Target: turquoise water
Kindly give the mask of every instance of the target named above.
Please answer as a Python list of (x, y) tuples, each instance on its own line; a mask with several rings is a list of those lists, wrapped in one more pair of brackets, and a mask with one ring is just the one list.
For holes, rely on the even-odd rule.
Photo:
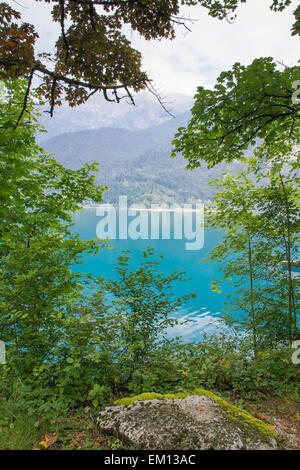
[[(223, 290), (221, 294), (210, 291), (211, 277), (221, 275), (218, 270), (220, 264), (212, 262), (201, 262), (201, 259), (206, 257), (209, 251), (221, 241), (222, 237), (221, 233), (212, 228), (205, 228), (203, 249), (188, 252), (185, 248), (186, 240), (163, 239), (153, 240), (149, 239), (145, 240), (112, 240), (110, 244), (114, 246), (113, 250), (104, 249), (97, 255), (86, 255), (83, 264), (78, 267), (80, 271), (106, 277), (117, 278), (113, 265), (123, 250), (131, 250), (133, 259), (133, 267), (138, 266), (142, 259), (142, 252), (149, 246), (155, 249), (156, 253), (165, 255), (160, 265), (163, 273), (170, 273), (175, 269), (186, 272), (186, 277), (191, 279), (183, 283), (177, 283), (175, 291), (178, 296), (192, 292), (196, 292), (196, 298), (190, 299), (180, 311), (171, 313), (183, 321), (188, 319), (193, 320), (186, 324), (181, 325), (169, 332), (170, 336), (181, 335), (185, 341), (200, 340), (203, 332), (209, 333), (221, 328), (226, 328), (222, 319), (223, 305), (227, 291)], [(75, 214), (73, 232), (78, 233), (81, 239), (90, 239), (96, 237), (96, 228), (100, 218), (96, 214), (96, 208), (86, 208)]]

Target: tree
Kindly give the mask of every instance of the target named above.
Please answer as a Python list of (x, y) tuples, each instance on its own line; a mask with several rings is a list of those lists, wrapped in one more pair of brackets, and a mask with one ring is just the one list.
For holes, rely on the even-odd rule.
[(251, 65), (246, 67), (236, 63), (230, 71), (221, 73), (213, 90), (209, 90), (199, 87), (195, 99), (195, 103), (192, 109), (192, 117), (187, 127), (179, 129), (174, 142), (175, 148), (173, 152), (173, 156), (180, 152), (188, 161), (188, 167), (192, 169), (201, 165), (202, 160), (210, 167), (224, 161), (229, 163), (235, 159), (242, 160), (248, 148), (256, 145), (262, 138), (266, 145), (298, 144), (300, 140), (300, 105), (299, 100), (293, 99), (295, 92), (294, 84), (299, 79), (300, 67), (296, 66), (280, 70), (272, 58), (260, 58), (253, 61)]
[(108, 293), (112, 294), (115, 300), (113, 304), (119, 324), (119, 332), (117, 336), (120, 340), (121, 350), (121, 356), (131, 364), (131, 368), (135, 368), (139, 365), (145, 366), (151, 355), (155, 351), (166, 341), (165, 336), (169, 327), (176, 325), (178, 321), (170, 316), (186, 301), (195, 294), (186, 295), (179, 298), (170, 290), (174, 283), (185, 281), (184, 272), (175, 271), (168, 275), (159, 272), (158, 268), (160, 259), (164, 256), (157, 256), (152, 248), (148, 248), (143, 254), (144, 260), (138, 268), (133, 270), (130, 265), (131, 259), (130, 252), (126, 251), (118, 259), (116, 270), (118, 274), (118, 280), (105, 280), (104, 285)]
[(295, 277), (294, 279), (292, 274), (293, 266), (293, 260), (297, 257), (299, 239), (300, 223), (299, 200), (299, 188), (290, 176), (280, 174), (272, 178), (269, 185), (262, 188), (257, 206), (260, 213), (263, 234), (268, 243), (277, 244), (281, 249), (281, 256), (279, 255), (277, 259), (279, 264), (285, 262), (287, 269), (287, 278), (284, 279), (284, 295), (288, 302), (289, 342), (296, 338), (298, 329), (298, 323), (297, 312), (299, 312), (299, 286)]
[[(252, 341), (254, 354), (257, 355), (258, 347), (257, 329), (258, 325), (257, 312), (257, 293), (255, 282), (260, 276), (257, 267), (257, 261), (254, 252), (254, 248), (257, 243), (255, 230), (257, 222), (257, 218), (253, 212), (253, 201), (256, 191), (254, 185), (245, 172), (240, 171), (236, 176), (225, 174), (223, 180), (215, 180), (211, 182), (218, 190), (212, 206), (207, 212), (208, 221), (213, 226), (219, 229), (227, 229), (221, 243), (213, 249), (208, 259), (216, 260), (226, 264), (221, 267), (225, 278), (237, 288), (237, 297), (236, 306), (230, 303), (231, 310), (238, 308), (246, 318), (240, 323), (252, 332)], [(212, 289), (218, 291), (218, 282), (213, 284)], [(239, 280), (234, 282), (233, 277)], [(248, 287), (244, 286), (248, 283)]]
[(288, 316), (283, 311), (275, 281), (280, 272), (281, 266), (274, 259), (274, 245), (267, 244), (266, 240), (259, 231), (260, 217), (255, 213), (257, 197), (257, 193), (254, 185), (245, 172), (241, 172), (237, 175), (226, 175), (223, 180), (212, 181), (219, 189), (212, 208), (207, 211), (208, 220), (211, 225), (219, 229), (226, 229), (222, 242), (212, 250), (208, 259), (218, 261), (223, 276), (221, 281), (214, 278), (211, 289), (220, 292), (220, 282), (228, 281), (234, 288), (234, 293), (228, 294), (228, 299), (225, 305), (226, 319), (230, 325), (237, 325), (242, 328), (243, 333), (250, 334), (253, 352), (256, 357), (263, 343), (275, 345), (278, 338), (285, 338), (289, 323)]
[[(166, 38), (173, 39), (175, 35), (174, 25), (181, 24), (187, 28), (187, 20), (178, 16), (180, 4), (190, 6), (199, 4), (206, 8), (211, 16), (221, 19), (234, 13), (240, 3), (244, 4), (245, 0), (172, 0), (36, 0), (41, 2), (53, 4), (50, 21), (60, 23), (60, 33), (56, 43), (56, 50), (54, 54), (43, 53), (36, 56), (34, 46), (38, 36), (33, 24), (20, 23), (21, 14), (5, 2), (0, 3), (0, 78), (17, 78), (25, 76), (28, 78), (28, 94), (33, 82), (33, 78), (42, 77), (42, 81), (39, 86), (40, 91), (50, 104), (50, 115), (52, 115), (55, 104), (60, 104), (62, 99), (66, 99), (70, 106), (75, 106), (84, 102), (95, 92), (101, 92), (108, 101), (120, 101), (125, 95), (133, 102), (133, 93), (147, 88), (153, 91), (149, 77), (142, 69), (140, 52), (132, 48), (131, 43), (122, 31), (123, 25), (128, 25), (147, 40)], [(280, 11), (290, 4), (291, 0), (270, 0), (271, 10)], [(23, 112), (27, 106), (25, 98)]]
[[(100, 244), (95, 241), (81, 241), (77, 235), (71, 235), (72, 215), (84, 201), (91, 199), (100, 202), (104, 188), (95, 186), (94, 181), (95, 165), (87, 165), (76, 171), (66, 169), (51, 156), (45, 154), (34, 141), (35, 133), (38, 128), (33, 110), (33, 100), (28, 101), (29, 120), (14, 129), (15, 120), (22, 106), (22, 99), (26, 86), (26, 81), (10, 81), (6, 82), (6, 92), (0, 107), (0, 162), (1, 166), (0, 189), (0, 337), (7, 345), (8, 363), (7, 367), (11, 374), (16, 373), (28, 380), (35, 372), (39, 378), (46, 375), (49, 383), (50, 377), (62, 378), (66, 376), (67, 361), (76, 345), (72, 339), (77, 338), (72, 332), (71, 325), (80, 332), (89, 331), (80, 339), (87, 344), (95, 340), (96, 326), (104, 328), (102, 316), (105, 309), (101, 308), (101, 297), (82, 296), (84, 277), (73, 272), (72, 265), (80, 263), (85, 252), (97, 252)], [(93, 325), (89, 319), (90, 311), (94, 312)], [(98, 345), (103, 341), (98, 333)], [(84, 301), (85, 308), (78, 309)]]
[(294, 12), (294, 16), (295, 14), (296, 21), (293, 26), (292, 31), (292, 35), (300, 35), (300, 4)]
[[(291, 342), (297, 336), (298, 320), (297, 280), (291, 277), (292, 258), (296, 255), (300, 229), (299, 192), (292, 176), (280, 175), (276, 177), (262, 172), (256, 179), (250, 166), (247, 170), (240, 171), (236, 174), (225, 174), (223, 179), (210, 182), (219, 189), (212, 206), (207, 212), (209, 223), (219, 229), (226, 229), (222, 242), (212, 250), (209, 259), (216, 260), (222, 263), (221, 268), (223, 279), (229, 281), (235, 288), (234, 294), (229, 295), (226, 310), (230, 312), (228, 319), (233, 323), (242, 325), (244, 331), (251, 331), (253, 350), (256, 356), (260, 347), (272, 347), (283, 342)], [(214, 282), (212, 288), (219, 291), (219, 282)], [(287, 260), (288, 276), (283, 268), (283, 263)], [(263, 185), (259, 184), (263, 179)]]
[[(257, 208), (260, 214), (261, 224), (261, 232), (267, 240), (280, 246), (283, 257), (278, 256), (278, 260), (286, 264), (288, 275), (288, 281), (285, 285), (285, 295), (288, 299), (289, 325), (289, 342), (297, 335), (298, 325), (297, 313), (299, 309), (298, 301), (299, 287), (297, 280), (293, 278), (292, 273), (294, 262), (298, 255), (298, 250), (300, 226), (299, 195), (299, 151), (289, 143), (282, 142), (280, 146), (275, 143), (268, 145), (264, 143), (256, 149), (254, 158), (249, 163), (249, 168), (254, 170), (260, 187), (258, 195)], [(260, 185), (267, 180), (269, 184)]]

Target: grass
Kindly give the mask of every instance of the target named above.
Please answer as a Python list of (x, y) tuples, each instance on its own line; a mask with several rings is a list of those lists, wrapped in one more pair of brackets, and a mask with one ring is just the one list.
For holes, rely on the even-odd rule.
[(60, 416), (47, 420), (40, 421), (21, 412), (17, 414), (11, 415), (10, 409), (0, 410), (0, 450), (96, 450), (119, 449), (126, 448), (120, 440), (112, 436), (108, 436), (101, 433), (98, 429), (95, 423), (95, 419), (96, 410), (89, 412), (86, 407), (84, 408), (71, 411), (67, 416)]
[[(62, 414), (58, 413), (54, 416), (53, 412), (46, 419), (38, 410), (38, 404), (34, 410), (28, 410), (24, 404), (24, 397), (16, 396), (7, 401), (0, 400), (0, 450), (116, 450), (129, 449), (131, 448), (118, 437), (101, 433), (96, 424), (95, 419), (99, 412), (99, 408), (86, 406), (81, 408), (70, 410)], [(300, 447), (300, 416), (299, 412), (300, 406), (299, 398), (292, 396), (279, 397), (275, 396), (257, 396), (256, 400), (248, 400), (238, 396), (226, 394), (226, 399), (235, 406), (242, 407), (255, 417), (263, 421), (275, 431), (283, 431), (283, 436), (280, 440), (280, 447), (284, 449), (297, 448), (295, 443), (298, 435)], [(284, 429), (293, 430), (292, 440), (289, 441), (289, 434), (284, 434)]]

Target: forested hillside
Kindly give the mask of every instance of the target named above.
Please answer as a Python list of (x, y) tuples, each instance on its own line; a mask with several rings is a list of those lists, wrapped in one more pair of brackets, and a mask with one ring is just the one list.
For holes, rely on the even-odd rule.
[[(198, 199), (207, 200), (212, 198), (215, 191), (206, 184), (209, 180), (219, 177), (226, 166), (222, 164), (208, 171), (206, 164), (192, 171), (186, 171), (186, 162), (180, 155), (173, 159), (170, 157), (173, 138), (178, 128), (187, 124), (191, 114), (187, 112), (169, 120), (165, 123), (142, 130), (131, 130), (109, 127), (105, 127), (95, 130), (90, 130), (62, 134), (44, 142), (42, 145), (48, 153), (54, 153), (57, 159), (66, 166), (72, 169), (78, 169), (85, 163), (89, 163), (95, 160), (99, 163), (99, 171), (97, 175), (97, 183), (108, 185), (108, 190), (104, 195), (104, 202), (117, 203), (119, 195), (127, 195), (129, 204), (133, 203), (150, 205), (154, 203), (165, 203), (172, 204), (195, 203)], [(231, 163), (232, 168), (237, 168), (239, 164)]]

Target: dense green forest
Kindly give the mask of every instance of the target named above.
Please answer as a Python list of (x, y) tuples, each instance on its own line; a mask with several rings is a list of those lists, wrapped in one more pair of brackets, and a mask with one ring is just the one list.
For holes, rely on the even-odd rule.
[[(36, 143), (40, 130), (38, 109), (47, 103), (50, 115), (63, 98), (73, 107), (86, 102), (92, 93), (101, 92), (107, 100), (119, 101), (124, 92), (130, 101), (134, 92), (144, 89), (154, 92), (148, 76), (142, 69), (141, 56), (122, 32), (122, 26), (128, 25), (147, 40), (174, 37), (174, 24), (180, 22), (178, 1), (140, 2), (53, 1), (52, 20), (60, 25), (55, 54), (36, 54), (34, 45), (37, 35), (33, 25), (20, 22), (21, 14), (5, 2), (0, 3), (0, 221), (0, 340), (5, 346), (5, 360), (0, 362), (0, 449), (80, 448), (115, 449), (123, 445), (119, 440), (97, 434), (94, 418), (101, 409), (122, 397), (147, 392), (171, 393), (190, 392), (199, 387), (216, 392), (253, 412), (282, 406), (296, 425), (299, 421), (299, 279), (293, 272), (294, 263), (299, 257), (299, 180), (300, 104), (295, 85), (299, 82), (300, 66), (283, 66), (270, 57), (256, 59), (247, 66), (237, 63), (229, 70), (220, 74), (213, 89), (198, 88), (190, 119), (180, 124), (173, 141), (173, 158), (166, 163), (171, 131), (166, 123), (151, 131), (132, 132), (128, 141), (141, 151), (132, 159), (133, 147), (120, 154), (119, 130), (91, 131), (56, 138), (45, 145), (47, 152)], [(194, 294), (178, 297), (172, 285), (186, 280), (189, 274), (176, 271), (167, 275), (160, 271), (160, 255), (149, 249), (144, 252), (139, 266), (133, 268), (131, 252), (122, 253), (116, 266), (117, 280), (74, 272), (71, 267), (81, 263), (85, 254), (98, 252), (106, 247), (97, 240), (84, 241), (71, 232), (72, 216), (87, 201), (102, 203), (106, 184), (117, 182), (111, 199), (130, 186), (132, 199), (143, 197), (142, 202), (172, 201), (176, 194), (179, 202), (189, 202), (208, 193), (213, 200), (206, 212), (207, 223), (227, 232), (221, 244), (211, 252), (210, 259), (219, 261), (224, 273), (222, 280), (212, 279), (212, 289), (218, 290), (223, 282), (229, 282), (236, 288), (226, 303), (231, 334), (206, 336), (200, 343), (187, 343), (167, 337), (167, 329), (177, 321), (170, 315)], [(111, 175), (99, 185), (97, 164), (91, 163), (96, 143), (105, 149), (105, 138), (116, 143)], [(201, 0), (180, 2), (188, 6), (198, 3), (215, 19), (224, 19), (236, 11), (239, 1), (215, 2)], [(55, 143), (64, 138), (66, 152), (57, 159), (48, 152), (56, 152)], [(70, 159), (80, 147), (78, 138), (87, 153), (79, 153), (78, 166), (70, 165)], [(284, 10), (290, 1), (268, 1), (274, 11)], [(155, 135), (165, 132), (165, 126), (170, 130), (165, 141), (155, 141)], [(292, 33), (299, 35), (299, 7)], [(232, 315), (237, 308), (244, 312), (239, 321)], [(102, 162), (105, 172), (109, 172), (111, 161)], [(124, 158), (131, 162), (131, 168), (124, 171)], [(150, 145), (144, 151), (147, 132)], [(209, 190), (201, 189), (209, 181)]]

